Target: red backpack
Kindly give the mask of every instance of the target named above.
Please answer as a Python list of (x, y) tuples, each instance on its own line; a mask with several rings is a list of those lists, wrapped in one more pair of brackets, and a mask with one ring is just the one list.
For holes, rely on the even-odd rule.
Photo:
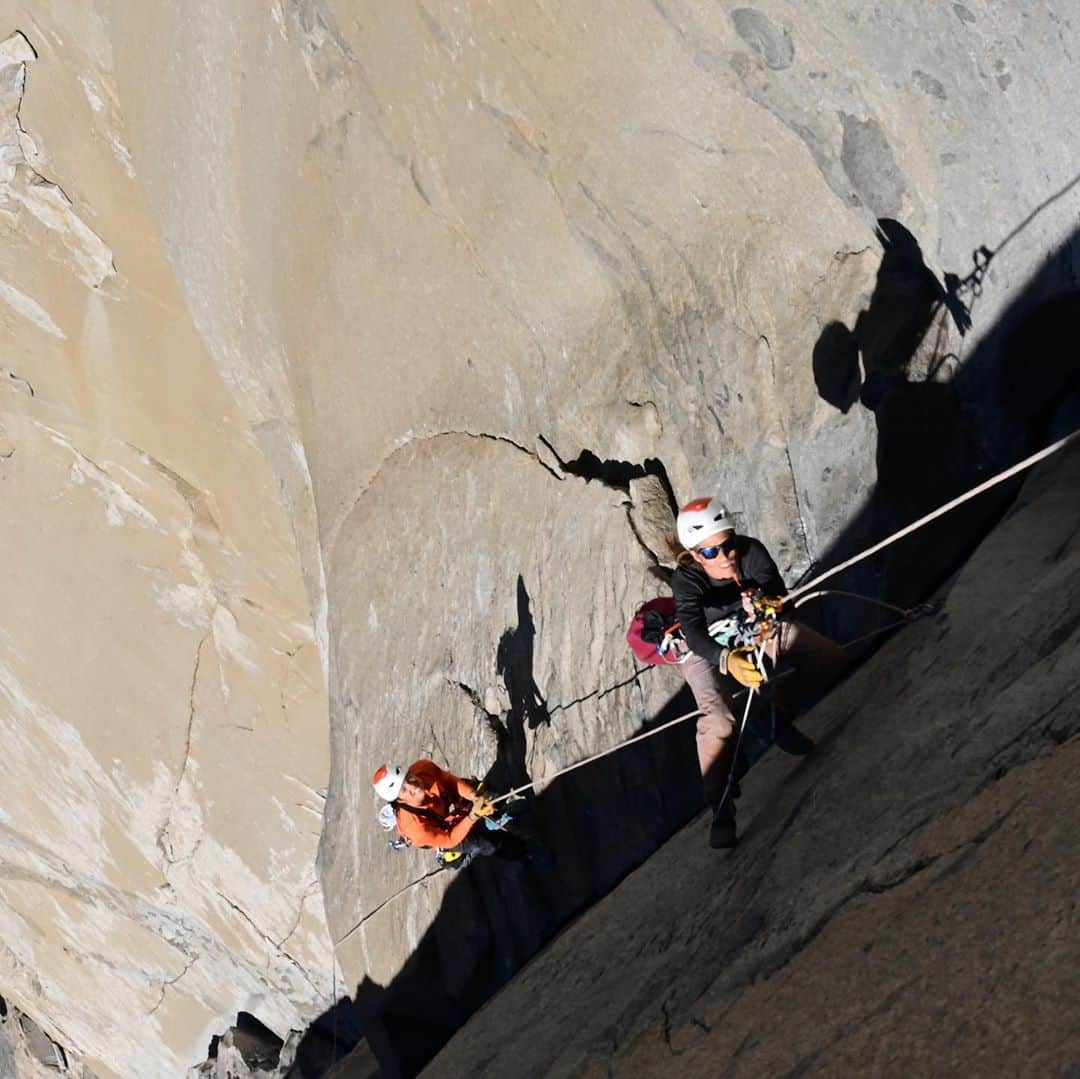
[(626, 634), (626, 638), (636, 658), (643, 663), (651, 665), (665, 665), (681, 663), (690, 654), (675, 616), (675, 599), (670, 596), (661, 596), (646, 602), (637, 610)]

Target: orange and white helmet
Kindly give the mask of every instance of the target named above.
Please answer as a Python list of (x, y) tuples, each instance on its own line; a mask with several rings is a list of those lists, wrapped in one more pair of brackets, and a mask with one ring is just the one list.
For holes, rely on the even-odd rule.
[(735, 522), (717, 497), (695, 499), (682, 507), (677, 518), (677, 530), (679, 542), (688, 550), (692, 550), (704, 540), (721, 532), (734, 530)]
[(394, 801), (400, 792), (406, 775), (405, 769), (398, 765), (384, 764), (374, 774), (372, 782), (377, 794), (388, 802)]

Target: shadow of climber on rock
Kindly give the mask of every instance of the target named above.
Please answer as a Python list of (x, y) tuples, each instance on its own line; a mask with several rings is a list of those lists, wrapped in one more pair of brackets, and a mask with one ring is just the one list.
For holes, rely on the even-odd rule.
[(955, 293), (950, 294), (925, 263), (918, 241), (906, 227), (893, 219), (879, 219), (875, 231), (883, 252), (869, 306), (859, 314), (853, 330), (834, 320), (824, 328), (814, 348), (812, 361), (814, 377), (820, 397), (846, 413), (858, 399), (871, 410), (890, 379), (905, 377), (936, 316), (943, 308), (949, 312), (962, 336), (970, 326), (970, 315)]
[[(877, 430), (875, 457), (877, 480), (869, 501), (826, 560), (839, 561), (846, 553), (894, 530), (961, 492), (979, 480), (985, 458), (952, 379), (959, 362), (949, 349), (950, 321), (962, 336), (970, 326), (969, 314), (954, 290), (951, 294), (926, 264), (917, 238), (904, 226), (893, 219), (880, 219), (875, 230), (883, 251), (871, 299), (850, 330), (840, 321), (827, 324), (813, 349), (812, 368), (819, 396), (845, 414), (858, 403), (873, 414)], [(916, 541), (898, 547), (863, 568), (847, 586), (896, 602), (913, 603), (937, 582), (928, 579), (928, 564), (949, 565), (971, 534), (972, 517), (981, 515), (983, 507), (971, 507), (958, 517), (934, 523)], [(852, 625), (840, 637), (865, 627)]]
[(507, 629), (501, 636), (496, 653), (497, 674), (502, 678), (509, 702), (509, 709), (504, 718), (490, 717), (498, 738), (497, 759), (485, 777), (485, 783), (491, 790), (506, 790), (529, 782), (530, 777), (526, 767), (527, 745), (526, 730), (535, 730), (542, 724), (550, 724), (550, 716), (545, 699), (535, 681), (533, 671), (536, 630), (531, 611), (531, 601), (523, 579), (519, 574), (516, 589), (517, 625)]
[(517, 626), (504, 632), (497, 648), (497, 673), (503, 678), (510, 702), (510, 719), (525, 723), (530, 731), (551, 721), (545, 700), (534, 679), (533, 668), (536, 631), (530, 608), (530, 597), (520, 574), (517, 581)]

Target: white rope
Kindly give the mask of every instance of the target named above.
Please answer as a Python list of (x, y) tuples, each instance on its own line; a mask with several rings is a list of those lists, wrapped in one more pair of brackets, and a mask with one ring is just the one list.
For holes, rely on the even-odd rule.
[[(556, 772), (544, 782), (550, 782), (557, 778), (613, 753), (618, 750), (653, 736), (688, 719), (702, 715), (701, 709), (696, 709), (661, 725), (584, 759)], [(496, 804), (534, 788), (535, 782), (529, 782), (491, 800), (492, 804)]]
[(828, 579), (860, 562), (974, 497), (1059, 451), (1080, 437), (1080, 430), (1077, 430), (941, 506), (869, 548), (793, 590), (786, 598), (789, 602), (809, 591)]
[[(610, 755), (621, 749), (659, 734), (665, 730), (689, 719), (703, 715), (700, 709), (694, 710), (597, 753), (556, 772), (541, 782), (547, 784), (566, 774), (602, 758)], [(490, 800), (494, 805), (534, 788), (535, 783), (531, 781)], [(736, 698), (746, 691), (747, 701), (739, 731), (740, 740), (747, 721), (755, 689), (751, 687), (747, 690), (740, 690), (735, 694)], [(757, 649), (755, 657), (758, 668), (762, 673), (765, 681), (769, 681), (762, 662), (765, 646), (763, 645)], [(736, 752), (740, 743), (736, 741)]]
[(839, 596), (854, 599), (893, 611), (906, 617), (910, 614), (909, 610), (890, 603), (856, 593), (841, 590), (823, 589), (806, 595), (800, 596), (797, 601), (791, 604), (791, 608), (796, 608), (816, 598), (830, 596)]
[[(738, 753), (749, 716), (754, 696), (757, 691), (755, 687), (749, 687), (747, 694), (746, 705), (744, 709), (731, 756), (731, 761), (724, 790), (717, 808), (724, 805), (728, 798), (735, 781), (735, 772), (738, 760)], [(755, 655), (755, 662), (765, 682), (769, 680), (763, 661), (766, 645), (762, 644), (757, 649)]]
[[(831, 590), (820, 590), (808, 595), (810, 591), (822, 582), (890, 545), (959, 505), (1057, 452), (1080, 437), (1079, 429), (975, 487), (871, 547), (795, 589), (785, 597), (785, 603), (795, 607), (816, 597), (831, 594), (856, 598), (891, 609), (903, 615), (903, 619), (889, 626), (881, 627), (841, 646), (847, 649), (930, 611), (924, 604), (908, 610), (854, 593)], [(700, 709), (696, 709), (557, 771), (542, 782), (547, 783), (636, 743), (652, 737), (682, 722), (703, 714)], [(535, 783), (529, 782), (491, 800), (494, 805), (534, 788)], [(750, 688), (739, 732), (740, 740), (748, 717), (755, 690)], [(764, 675), (762, 660), (764, 645), (756, 653), (757, 662)], [(783, 672), (773, 681), (781, 679), (789, 672)], [(729, 788), (734, 767), (734, 760), (728, 782)]]

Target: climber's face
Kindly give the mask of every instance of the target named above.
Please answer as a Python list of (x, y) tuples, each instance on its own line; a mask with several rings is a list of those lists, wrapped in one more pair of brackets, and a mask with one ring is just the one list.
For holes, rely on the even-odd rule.
[(707, 574), (715, 579), (726, 579), (735, 577), (738, 559), (737, 544), (734, 531), (728, 530), (709, 537), (694, 548), (691, 553), (696, 562), (704, 568)]
[(412, 806), (421, 806), (425, 798), (426, 792), (417, 779), (413, 776), (409, 774), (404, 781), (398, 796), (398, 800)]

